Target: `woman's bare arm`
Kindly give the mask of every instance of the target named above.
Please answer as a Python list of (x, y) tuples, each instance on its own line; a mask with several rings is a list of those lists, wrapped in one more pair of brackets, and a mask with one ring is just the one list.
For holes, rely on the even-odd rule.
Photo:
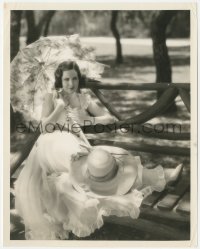
[(54, 123), (54, 125), (57, 121), (61, 111), (63, 110), (64, 106), (64, 102), (60, 99), (57, 100), (57, 104), (54, 110), (53, 95), (48, 93), (47, 95), (46, 93), (44, 100), (42, 109), (42, 113), (41, 117), (42, 125), (44, 126), (49, 123)]
[(88, 111), (96, 118), (93, 118), (93, 123), (92, 121), (93, 125), (94, 125), (98, 123), (105, 124), (103, 125), (113, 123), (117, 120), (116, 119), (115, 117), (111, 115), (106, 111), (98, 105), (93, 101), (91, 101), (88, 107)]

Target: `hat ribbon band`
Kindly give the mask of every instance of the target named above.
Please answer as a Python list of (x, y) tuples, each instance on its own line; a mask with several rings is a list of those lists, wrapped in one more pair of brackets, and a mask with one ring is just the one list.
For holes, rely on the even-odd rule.
[(114, 178), (116, 175), (118, 171), (118, 169), (119, 169), (117, 164), (114, 164), (114, 165), (110, 172), (108, 172), (105, 176), (101, 177), (98, 177), (91, 175), (88, 169), (87, 170), (88, 178), (89, 176), (90, 180), (98, 182), (103, 182), (108, 181)]

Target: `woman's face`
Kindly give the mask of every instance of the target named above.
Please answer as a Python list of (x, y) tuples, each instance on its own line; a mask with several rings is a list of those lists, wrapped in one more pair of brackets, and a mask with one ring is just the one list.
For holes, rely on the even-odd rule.
[(73, 69), (71, 70), (63, 71), (62, 80), (63, 90), (67, 93), (71, 93), (69, 94), (76, 92), (78, 89), (79, 84), (79, 80), (77, 72)]

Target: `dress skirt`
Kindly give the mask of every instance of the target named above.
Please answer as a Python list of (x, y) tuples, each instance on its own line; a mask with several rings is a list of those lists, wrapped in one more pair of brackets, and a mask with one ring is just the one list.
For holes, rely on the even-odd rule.
[(135, 157), (138, 163), (138, 175), (136, 183), (129, 192), (129, 193), (123, 196), (116, 196), (101, 198), (90, 197), (79, 193), (73, 188), (69, 174), (70, 167), (72, 162), (72, 156), (81, 151), (83, 142), (76, 136), (68, 132), (55, 131), (55, 132), (43, 134), (39, 137), (27, 159), (24, 167), (21, 171), (15, 185), (15, 206), (25, 225), (25, 235), (26, 239), (39, 240), (50, 240), (67, 239), (70, 232), (74, 233), (77, 237), (84, 237), (88, 236), (96, 230), (103, 226), (103, 216), (115, 215), (118, 216), (128, 216), (134, 219), (138, 218), (140, 211), (140, 207), (143, 199), (154, 190), (161, 191), (165, 188), (165, 184), (163, 168), (160, 166), (154, 169), (156, 178), (155, 186), (146, 186), (142, 179), (143, 166), (141, 164), (139, 157)]

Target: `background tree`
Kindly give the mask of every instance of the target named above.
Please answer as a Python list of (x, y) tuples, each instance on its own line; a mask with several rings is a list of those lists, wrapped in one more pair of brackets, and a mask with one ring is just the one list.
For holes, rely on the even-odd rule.
[[(151, 34), (153, 42), (153, 53), (156, 70), (156, 82), (159, 83), (171, 83), (172, 81), (172, 73), (170, 59), (168, 53), (168, 49), (166, 43), (166, 30), (168, 25), (172, 19), (177, 13), (178, 12), (173, 10), (173, 11), (166, 10), (164, 11), (159, 11), (154, 13), (151, 24)], [(174, 102), (169, 108), (168, 110), (176, 110), (176, 107)], [(162, 93), (162, 91), (158, 91), (157, 97), (158, 96), (159, 98)]]
[(26, 14), (27, 26), (27, 38), (26, 43), (29, 44), (37, 40), (38, 40), (41, 35), (47, 36), (48, 35), (48, 31), (51, 20), (54, 15), (56, 11), (53, 10), (49, 11), (44, 11), (37, 24), (36, 23), (35, 16), (35, 12), (32, 10), (28, 10), (24, 13)]
[(122, 49), (120, 39), (120, 35), (117, 28), (118, 11), (112, 11), (111, 14), (111, 21), (110, 25), (112, 33), (116, 40), (116, 63), (119, 64), (123, 62), (122, 51)]
[(50, 23), (56, 11), (48, 11), (46, 18), (46, 21), (45, 22), (43, 35), (46, 37), (48, 34)]
[(11, 11), (11, 29), (10, 46), (11, 50), (10, 55), (10, 60), (13, 61), (11, 60), (15, 57), (19, 50), (19, 40), (21, 27), (21, 23), (22, 11)]
[[(11, 11), (11, 25), (10, 42), (10, 49), (11, 47), (10, 56), (10, 61), (12, 61), (14, 57), (15, 57), (19, 50), (20, 45), (19, 42), (20, 33), (21, 27), (21, 23), (22, 11)], [(10, 103), (10, 129), (11, 133), (14, 131), (15, 127), (15, 115), (12, 107)]]

